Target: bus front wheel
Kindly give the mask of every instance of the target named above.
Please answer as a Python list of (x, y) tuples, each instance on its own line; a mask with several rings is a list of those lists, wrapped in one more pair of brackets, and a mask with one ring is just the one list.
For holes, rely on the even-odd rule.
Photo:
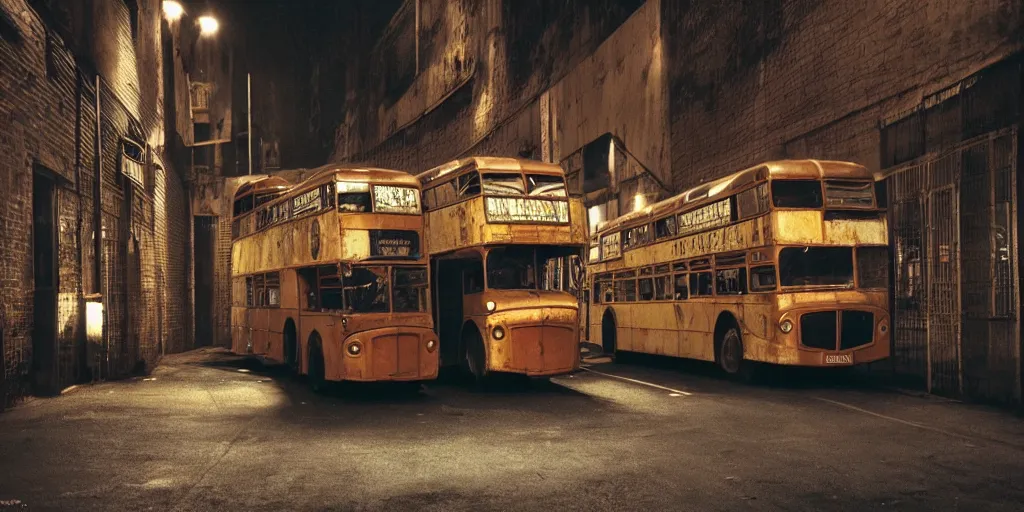
[(314, 331), (310, 336), (309, 340), (307, 378), (310, 388), (315, 392), (319, 393), (324, 391), (326, 387), (325, 365), (322, 347), (321, 337)]

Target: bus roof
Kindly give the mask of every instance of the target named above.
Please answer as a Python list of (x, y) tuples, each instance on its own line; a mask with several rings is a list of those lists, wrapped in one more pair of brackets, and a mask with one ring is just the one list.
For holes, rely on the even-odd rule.
[(874, 180), (874, 175), (861, 165), (849, 162), (806, 159), (808, 160), (785, 160), (765, 162), (704, 184), (694, 187), (672, 197), (598, 225), (597, 232), (621, 228), (627, 225), (642, 223), (642, 219), (653, 220), (669, 212), (689, 206), (696, 207), (728, 196), (753, 183), (769, 179), (837, 179)]
[(425, 186), (431, 182), (456, 172), (461, 169), (473, 169), (492, 172), (506, 172), (513, 173), (528, 172), (536, 174), (543, 174), (564, 176), (564, 171), (559, 165), (535, 160), (506, 157), (493, 157), (473, 156), (452, 161), (419, 174), (416, 178)]
[(237, 200), (247, 195), (261, 192), (272, 191), (276, 192), (286, 190), (292, 186), (290, 182), (279, 176), (267, 176), (250, 181), (240, 186), (235, 192), (234, 199)]
[(343, 164), (330, 164), (313, 169), (310, 176), (302, 182), (303, 186), (315, 183), (330, 181), (379, 182), (386, 182), (401, 185), (411, 185), (418, 188), (419, 182), (413, 175), (402, 171), (368, 167), (348, 167)]

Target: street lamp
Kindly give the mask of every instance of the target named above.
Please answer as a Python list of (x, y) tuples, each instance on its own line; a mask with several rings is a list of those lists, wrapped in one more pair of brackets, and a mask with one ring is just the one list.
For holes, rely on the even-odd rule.
[(198, 22), (200, 27), (200, 33), (204, 36), (212, 36), (219, 30), (219, 24), (215, 17), (207, 15), (198, 18)]
[(184, 9), (180, 2), (170, 0), (164, 0), (162, 3), (162, 7), (164, 15), (169, 22), (175, 22), (179, 20), (184, 13)]

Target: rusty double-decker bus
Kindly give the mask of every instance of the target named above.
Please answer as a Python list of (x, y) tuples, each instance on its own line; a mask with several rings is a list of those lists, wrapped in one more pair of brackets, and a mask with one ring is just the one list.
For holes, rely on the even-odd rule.
[(846, 366), (880, 360), (889, 356), (888, 269), (887, 224), (884, 210), (879, 206), (872, 175), (862, 166), (844, 162), (803, 160), (768, 162), (706, 184), (601, 225), (589, 254), (588, 275), (591, 293), (589, 319), (590, 339), (609, 353), (628, 351), (716, 361), (727, 374), (749, 376), (750, 362), (805, 366)]
[(581, 200), (568, 194), (563, 171), (558, 165), (511, 158), (477, 157), (454, 161), (421, 174), (425, 212), (425, 245), (431, 263), (435, 323), (442, 345), (442, 364), (458, 364), (478, 381), (495, 371), (547, 377), (570, 372), (579, 366), (579, 301), (574, 291), (582, 277), (581, 256), (586, 243), (585, 214)]
[[(427, 259), (421, 248), (423, 222), (419, 182), (407, 173), (378, 169), (355, 169), (327, 166), (317, 170), (308, 180), (288, 188), (283, 181), (262, 181), (240, 188), (235, 198), (232, 255), (232, 350), (237, 353), (258, 355), (269, 361), (287, 364), (298, 373), (307, 375), (311, 385), (319, 390), (327, 381), (422, 381), (437, 377), (439, 345), (430, 313)], [(271, 185), (276, 196), (263, 202), (248, 199)]]

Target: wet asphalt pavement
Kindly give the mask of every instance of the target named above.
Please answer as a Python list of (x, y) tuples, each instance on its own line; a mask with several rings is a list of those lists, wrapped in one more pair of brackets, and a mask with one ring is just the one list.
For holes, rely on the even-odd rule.
[(413, 393), (387, 386), (345, 386), (325, 396), (311, 394), (300, 381), (213, 349), (166, 357), (150, 377), (80, 387), (54, 399), (34, 399), (0, 415), (0, 510), (749, 510), (1024, 510), (1024, 420), (1012, 413), (938, 399), (875, 390), (819, 375), (786, 377), (754, 386), (727, 382), (705, 365), (654, 358), (633, 358), (629, 363), (597, 364), (571, 376), (535, 381), (505, 378), (486, 390), (470, 390), (456, 382), (437, 382)]

